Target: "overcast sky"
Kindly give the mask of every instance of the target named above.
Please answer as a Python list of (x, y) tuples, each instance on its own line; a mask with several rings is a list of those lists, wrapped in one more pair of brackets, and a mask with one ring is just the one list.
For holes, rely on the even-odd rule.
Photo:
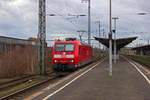
[[(36, 37), (38, 32), (38, 0), (0, 0), (0, 35), (3, 36), (22, 38)], [(80, 14), (87, 14), (87, 3), (81, 3), (81, 0), (47, 0), (47, 14), (54, 14), (59, 15), (54, 17), (47, 16), (47, 39), (51, 39), (56, 37), (59, 36), (63, 36), (65, 33), (65, 36), (78, 36), (77, 30), (87, 30), (87, 17), (78, 17), (80, 18), (73, 17), (69, 17), (66, 15), (71, 14), (77, 15)], [(144, 39), (146, 40), (150, 39), (150, 19), (149, 21), (150, 15), (150, 0), (112, 0), (113, 17), (114, 16), (118, 16), (119, 18), (117, 25), (118, 32), (117, 33), (118, 37), (140, 36), (138, 37), (141, 42), (147, 42), (140, 39)], [(108, 34), (109, 4), (109, 0), (91, 0), (92, 4), (91, 3), (92, 8), (91, 11), (92, 15), (91, 19), (92, 27), (92, 36), (97, 36), (99, 35), (95, 32), (98, 28), (96, 21), (100, 20), (101, 22), (101, 29), (104, 29), (106, 35)], [(149, 13), (149, 14), (142, 16), (136, 14), (136, 13), (144, 12)], [(87, 37), (87, 33), (82, 36)]]

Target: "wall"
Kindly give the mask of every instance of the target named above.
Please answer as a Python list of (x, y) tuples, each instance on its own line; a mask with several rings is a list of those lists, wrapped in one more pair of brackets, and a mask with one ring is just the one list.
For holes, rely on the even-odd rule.
[(10, 44), (3, 44), (5, 43), (1, 44), (0, 42), (1, 47), (0, 50), (1, 51), (0, 54), (0, 78), (12, 77), (25, 75), (29, 75), (36, 74), (38, 71), (38, 51), (37, 47), (32, 46), (28, 45), (24, 45)]

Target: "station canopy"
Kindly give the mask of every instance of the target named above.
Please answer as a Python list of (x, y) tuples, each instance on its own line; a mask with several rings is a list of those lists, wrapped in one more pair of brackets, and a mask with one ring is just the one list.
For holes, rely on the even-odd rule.
[[(116, 44), (117, 50), (119, 50), (127, 45), (133, 41), (137, 39), (137, 37), (131, 37), (127, 38), (124, 38), (116, 39)], [(100, 42), (102, 44), (109, 48), (109, 39), (108, 38), (104, 38), (94, 37), (95, 39), (96, 40)], [(114, 39), (112, 39), (112, 47), (114, 47)]]

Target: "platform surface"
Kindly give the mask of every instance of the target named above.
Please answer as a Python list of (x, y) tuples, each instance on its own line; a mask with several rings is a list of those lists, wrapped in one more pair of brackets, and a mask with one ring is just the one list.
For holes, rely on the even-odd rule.
[(48, 96), (49, 96), (48, 100), (150, 100), (150, 86), (149, 84), (139, 72), (128, 62), (125, 59), (121, 58), (120, 59), (117, 63), (113, 65), (113, 75), (111, 78), (108, 74), (108, 60), (106, 60), (98, 65), (90, 71), (76, 80), (59, 91), (60, 92), (54, 93), (54, 92), (58, 91), (60, 88), (67, 84), (67, 82), (63, 83), (65, 84), (62, 83), (62, 86), (57, 86), (53, 89), (47, 90), (45, 93), (38, 96), (34, 99), (37, 100), (43, 99)]

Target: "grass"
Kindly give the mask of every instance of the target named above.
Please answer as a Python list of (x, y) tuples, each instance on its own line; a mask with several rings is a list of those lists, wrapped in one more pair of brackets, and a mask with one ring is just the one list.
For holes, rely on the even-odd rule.
[(146, 56), (134, 55), (128, 55), (126, 56), (137, 62), (150, 68), (150, 56)]

